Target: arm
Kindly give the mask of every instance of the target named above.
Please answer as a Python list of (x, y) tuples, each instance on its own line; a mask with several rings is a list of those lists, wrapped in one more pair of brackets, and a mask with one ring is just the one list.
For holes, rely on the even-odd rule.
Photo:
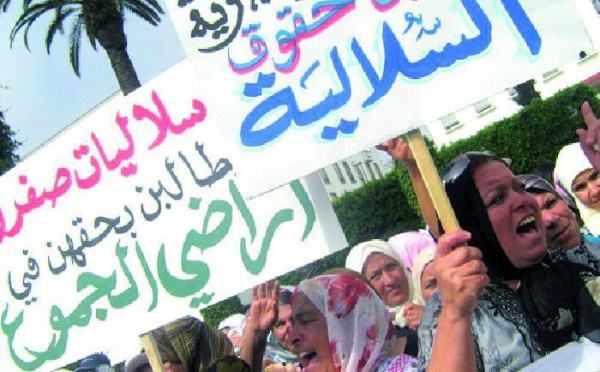
[(250, 315), (246, 322), (243, 332), (243, 337), (241, 354), (241, 358), (251, 365), (252, 371), (261, 372), (263, 367), (263, 359), (266, 348), (268, 334), (274, 325), (278, 318), (279, 282), (267, 282), (254, 287), (252, 293), (252, 301), (250, 311)]
[(587, 129), (579, 129), (576, 131), (579, 137), (582, 150), (596, 171), (600, 171), (600, 119), (597, 118), (588, 102), (583, 102), (581, 109)]
[(418, 204), (423, 218), (430, 229), (435, 239), (440, 235), (437, 216), (434, 206), (424, 182), (420, 171), (416, 164), (407, 142), (400, 138), (389, 139), (386, 143), (378, 145), (377, 148), (386, 152), (395, 159), (405, 164), (414, 190), (416, 195)]
[(471, 330), (471, 317), (478, 304), (478, 293), (489, 281), (486, 268), (481, 259), (481, 253), (477, 248), (465, 246), (471, 236), (468, 232), (460, 231), (452, 233), (447, 233), (440, 238), (434, 262), (434, 267), (442, 300), (442, 308), (438, 323), (437, 333), (433, 342), (433, 351), (427, 370), (428, 372), (449, 371), (476, 371), (475, 346)]

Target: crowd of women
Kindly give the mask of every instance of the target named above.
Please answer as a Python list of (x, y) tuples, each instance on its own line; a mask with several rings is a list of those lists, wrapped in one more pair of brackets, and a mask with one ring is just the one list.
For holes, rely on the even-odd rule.
[[(229, 325), (220, 333), (193, 318), (186, 318), (154, 331), (160, 355), (168, 372), (233, 371), (379, 372), (410, 371), (516, 371), (581, 338), (600, 343), (600, 155), (600, 122), (586, 102), (581, 109), (588, 128), (578, 130), (579, 142), (564, 147), (557, 158), (553, 179), (547, 180), (535, 175), (514, 175), (507, 160), (488, 152), (468, 152), (453, 159), (443, 173), (444, 187), (461, 229), (445, 232), (439, 223), (406, 143), (398, 139), (388, 141), (382, 148), (407, 165), (429, 232), (413, 232), (401, 234), (387, 241), (373, 240), (356, 245), (348, 254), (345, 268), (334, 269), (299, 283), (296, 288), (284, 288), (274, 281), (254, 287), (251, 307), (236, 327)], [(233, 335), (232, 328), (238, 329), (237, 352), (226, 334)]]

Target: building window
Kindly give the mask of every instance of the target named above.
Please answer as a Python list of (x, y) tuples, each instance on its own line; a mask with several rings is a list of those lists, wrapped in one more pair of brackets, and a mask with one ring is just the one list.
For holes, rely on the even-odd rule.
[(546, 82), (561, 74), (562, 74), (563, 71), (558, 68), (554, 68), (554, 69), (548, 71), (544, 73), (543, 72), (542, 78), (543, 76), (543, 81)]
[(476, 113), (481, 116), (488, 112), (492, 111), (494, 108), (488, 99), (484, 99), (475, 103), (474, 106)]
[(367, 170), (368, 170), (371, 177), (371, 180), (375, 180), (376, 178), (372, 168), (370, 160), (366, 162)]
[(375, 167), (375, 171), (377, 174), (379, 179), (382, 179), (383, 177), (383, 175), (378, 164), (377, 163), (373, 163), (374, 169)]
[(354, 166), (358, 175), (361, 184), (363, 184), (366, 182), (366, 178), (364, 172), (364, 171), (362, 168), (362, 164), (358, 163), (359, 164), (355, 164)]
[(337, 198), (337, 194), (332, 192), (330, 193), (329, 193), (331, 200), (335, 200)]
[(345, 179), (340, 167), (339, 166), (337, 163), (334, 163), (333, 166), (340, 183), (345, 184), (346, 184), (346, 179)]
[(350, 181), (352, 184), (356, 184), (357, 182), (351, 169), (348, 163), (344, 161), (343, 160), (342, 164)]
[(441, 118), (441, 120), (442, 124), (446, 131), (450, 131), (456, 128), (460, 127), (461, 122), (457, 119), (455, 114), (451, 114)]
[(331, 182), (327, 173), (325, 169), (321, 169), (319, 172), (320, 175), (324, 183), (324, 184), (328, 185), (332, 183)]

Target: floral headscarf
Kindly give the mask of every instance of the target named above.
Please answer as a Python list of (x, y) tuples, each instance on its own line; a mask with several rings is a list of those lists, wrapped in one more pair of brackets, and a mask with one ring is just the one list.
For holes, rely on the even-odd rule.
[(559, 184), (575, 201), (580, 215), (586, 226), (593, 235), (600, 236), (600, 211), (588, 207), (581, 202), (572, 191), (571, 186), (574, 179), (582, 172), (593, 167), (583, 152), (579, 143), (573, 143), (563, 147), (560, 151), (557, 158), (554, 172)]
[(387, 308), (397, 315), (394, 317), (394, 324), (402, 327), (406, 325), (406, 319), (402, 316), (404, 308), (407, 305), (412, 301), (413, 295), (413, 286), (410, 273), (406, 268), (401, 258), (390, 246), (386, 241), (376, 239), (361, 243), (352, 248), (346, 259), (346, 268), (359, 272), (364, 275), (364, 267), (369, 256), (373, 253), (381, 253), (397, 261), (404, 271), (408, 284), (408, 295), (405, 302), (397, 306)]
[(403, 362), (406, 366), (415, 360), (407, 355), (391, 359), (388, 355), (395, 340), (395, 331), (391, 321), (392, 317), (382, 301), (371, 287), (365, 282), (357, 277), (347, 274), (337, 275), (323, 275), (310, 279), (305, 280), (298, 285), (297, 291), (304, 293), (308, 298), (326, 318), (329, 341), (336, 370), (342, 372), (372, 372), (381, 370), (380, 367), (389, 365), (390, 359), (394, 360), (397, 367)]

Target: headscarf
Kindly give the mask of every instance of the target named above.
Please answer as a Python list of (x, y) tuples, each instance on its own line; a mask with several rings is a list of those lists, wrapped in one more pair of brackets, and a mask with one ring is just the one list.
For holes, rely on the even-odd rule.
[(404, 265), (402, 260), (394, 250), (390, 246), (386, 241), (376, 239), (361, 243), (352, 248), (346, 259), (346, 268), (359, 272), (364, 275), (365, 264), (369, 256), (373, 253), (381, 253), (397, 261), (402, 268), (407, 279), (408, 287), (408, 293), (406, 301), (403, 303), (394, 307), (388, 306), (388, 309), (392, 311), (395, 315), (394, 324), (403, 328), (406, 324), (406, 320), (403, 316), (403, 309), (412, 301), (413, 295), (413, 286), (410, 273)]
[(556, 166), (554, 171), (555, 175), (558, 179), (559, 184), (574, 200), (579, 211), (579, 213), (586, 226), (593, 235), (600, 236), (600, 211), (594, 209), (587, 206), (580, 201), (572, 191), (571, 186), (574, 179), (582, 172), (593, 167), (581, 148), (580, 143), (572, 143), (562, 148), (559, 153), (556, 162)]
[(399, 234), (393, 236), (388, 239), (388, 243), (393, 250), (397, 253), (408, 270), (412, 272), (415, 258), (421, 250), (436, 244), (432, 236), (427, 231), (410, 231)]
[(552, 262), (546, 259), (542, 262), (523, 269), (518, 269), (513, 266), (496, 237), (485, 207), (475, 184), (473, 174), (477, 167), (491, 161), (504, 161), (490, 153), (471, 152), (459, 156), (451, 161), (444, 173), (445, 188), (461, 228), (470, 232), (472, 237), (468, 244), (480, 249), (491, 280), (502, 281), (520, 279), (520, 285), (517, 293), (532, 324), (539, 343), (549, 350), (554, 350), (570, 341), (573, 332), (579, 335), (589, 335), (600, 330), (600, 307), (594, 301), (590, 293), (585, 287), (581, 278), (585, 274), (598, 275), (593, 269), (569, 262)]
[(424, 306), (426, 302), (423, 296), (421, 285), (421, 276), (423, 271), (426, 266), (434, 260), (436, 249), (436, 245), (430, 246), (424, 249), (416, 256), (415, 261), (412, 272), (412, 280), (414, 289), (413, 303)]
[[(375, 292), (367, 283), (355, 276), (347, 274), (323, 275), (302, 281), (298, 286), (297, 291), (304, 293), (308, 298), (326, 318), (328, 337), (336, 370), (342, 372), (369, 372), (378, 371), (380, 366), (389, 362), (389, 355), (395, 338), (395, 331), (391, 321), (391, 315), (383, 302)], [(403, 354), (400, 358), (407, 364), (415, 359)]]
[(234, 355), (229, 355), (219, 359), (213, 364), (208, 368), (206, 372), (252, 372), (252, 368), (247, 362), (240, 358)]
[(186, 316), (157, 329), (153, 330), (152, 334), (155, 339), (159, 353), (163, 362), (176, 361), (180, 361), (185, 367), (188, 372), (205, 372), (209, 366), (222, 357), (233, 354), (233, 347), (227, 336), (218, 330), (214, 329), (197, 319), (191, 316)]

